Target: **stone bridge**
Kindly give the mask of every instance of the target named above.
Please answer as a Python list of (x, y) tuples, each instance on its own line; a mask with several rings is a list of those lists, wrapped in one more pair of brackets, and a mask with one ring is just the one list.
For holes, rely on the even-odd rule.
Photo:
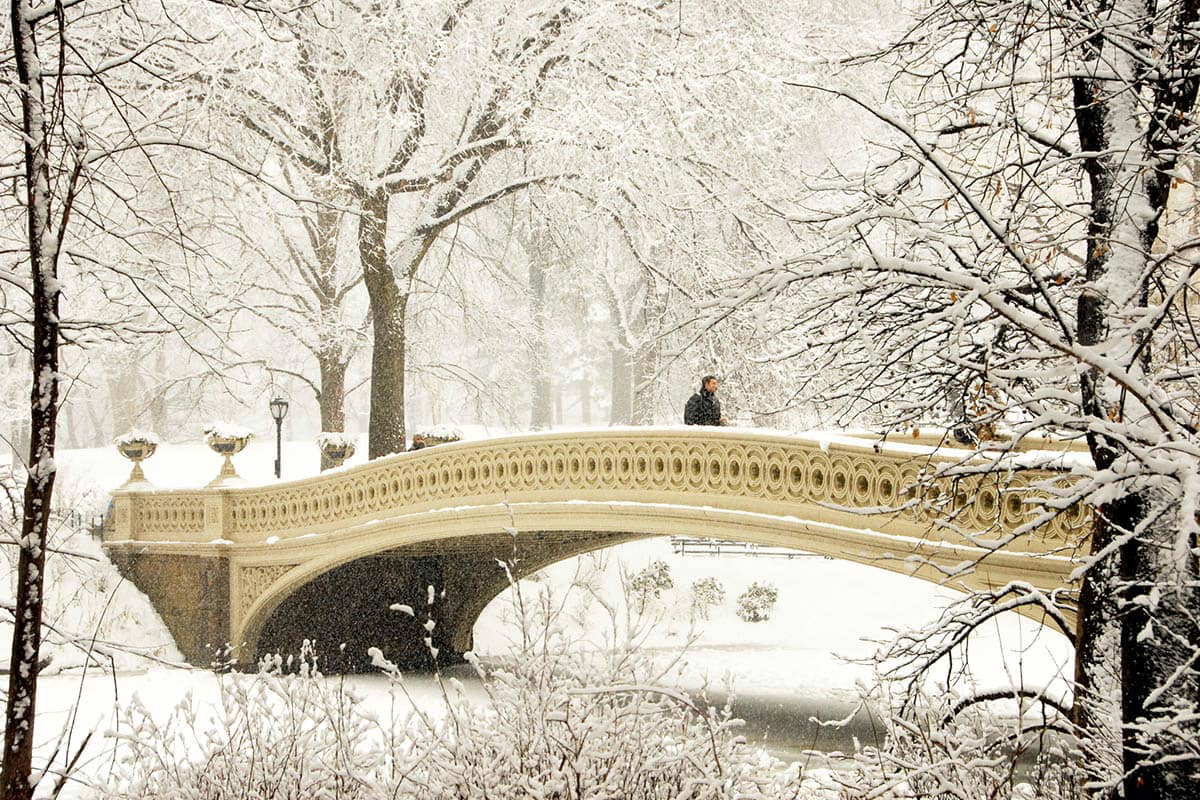
[[(441, 445), (299, 480), (255, 487), (117, 491), (104, 547), (125, 575), (150, 597), (189, 662), (210, 665), (227, 643), (242, 666), (266, 652), (296, 652), (302, 639), (313, 639), (327, 656), (345, 642), (343, 667), (362, 668), (367, 646), (376, 645), (401, 664), (422, 662), (427, 612), (438, 621), (431, 638), (447, 660), (470, 649), (473, 624), (489, 601), (510, 584), (501, 562), (518, 578), (570, 556), (637, 538), (677, 534), (783, 546), (850, 560), (965, 589), (992, 587), (1019, 579), (1046, 589), (1062, 588), (1086, 539), (1089, 514), (1077, 505), (1046, 519), (1046, 482), (1062, 475), (1027, 472), (933, 479), (933, 474), (966, 458), (968, 453), (918, 440), (891, 441), (822, 434), (779, 434), (707, 428), (637, 428), (542, 433)], [(1023, 526), (1028, 530), (999, 551), (989, 544)], [(415, 620), (388, 608), (396, 602), (415, 608)]]

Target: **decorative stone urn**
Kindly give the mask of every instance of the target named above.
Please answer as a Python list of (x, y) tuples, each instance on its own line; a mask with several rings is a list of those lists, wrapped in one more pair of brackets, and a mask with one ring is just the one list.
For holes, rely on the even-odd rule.
[(244, 449), (253, 434), (250, 430), (239, 426), (220, 423), (213, 423), (205, 428), (206, 443), (216, 453), (224, 457), (224, 461), (218, 475), (207, 485), (211, 488), (230, 485), (237, 485), (243, 482), (237, 474), (232, 462), (232, 457)]
[(130, 431), (117, 439), (115, 443), (120, 453), (134, 463), (129, 478), (120, 488), (124, 489), (150, 485), (145, 476), (141, 465), (142, 461), (152, 456), (155, 452), (159, 442), (156, 436), (152, 433), (141, 431)]
[(446, 425), (438, 425), (417, 433), (423, 437), (426, 446), (456, 442), (461, 440), (462, 436), (461, 432), (457, 429)]
[(332, 468), (340, 467), (355, 454), (356, 448), (353, 436), (342, 432), (322, 432), (315, 439), (322, 454), (330, 463)]

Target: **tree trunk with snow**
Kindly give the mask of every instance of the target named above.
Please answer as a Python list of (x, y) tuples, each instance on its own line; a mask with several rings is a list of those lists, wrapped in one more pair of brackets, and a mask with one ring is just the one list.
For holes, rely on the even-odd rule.
[(610, 425), (629, 425), (633, 423), (633, 401), (632, 366), (629, 348), (622, 342), (618, 341), (610, 344)]
[[(62, 231), (55, 229), (51, 208), (52, 190), (49, 156), (50, 117), (45, 98), (42, 63), (38, 55), (35, 24), (25, 17), (32, 9), (27, 0), (11, 0), (10, 18), (17, 78), (20, 82), (24, 144), (24, 171), (29, 264), (32, 281), (32, 364), (30, 409), (31, 441), (29, 451), (29, 469), (24, 494), (6, 711), (3, 761), (0, 770), (0, 790), (6, 800), (25, 800), (32, 797), (36, 783), (32, 771), (38, 677), (42, 631), (43, 588), (48, 522), (56, 473), (54, 457), (58, 400), (59, 294), (57, 271)], [(68, 197), (61, 212), (64, 224), (71, 205)]]
[(141, 381), (138, 371), (137, 354), (128, 350), (117, 363), (111, 365), (107, 375), (107, 381), (110, 411), (112, 422), (112, 436), (116, 437), (138, 426), (138, 398), (140, 393)]
[[(592, 425), (592, 382), (590, 378), (584, 377), (577, 382), (578, 398), (580, 409), (580, 416), (581, 424), (587, 426)], [(590, 364), (587, 364), (584, 369), (590, 369)]]
[(633, 423), (640, 425), (649, 425), (655, 423), (656, 402), (659, 392), (656, 383), (661, 360), (661, 349), (660, 326), (667, 313), (667, 298), (653, 277), (648, 277), (646, 295), (643, 307), (636, 316), (636, 334), (639, 340), (633, 373)]
[(150, 413), (151, 429), (157, 433), (166, 433), (169, 425), (168, 408), (167, 374), (165, 344), (160, 344), (155, 350), (154, 370), (153, 375), (155, 386), (149, 409)]
[[(1183, 708), (1200, 708), (1200, 672), (1190, 665), (1200, 633), (1194, 611), (1200, 607), (1200, 577), (1197, 560), (1168, 497), (1152, 478), (1132, 481), (1126, 493), (1100, 506), (1092, 542), (1092, 556), (1099, 558), (1106, 548), (1118, 545), (1117, 563), (1099, 563), (1086, 575), (1079, 640), (1082, 698), (1121, 704), (1124, 793), (1126, 798), (1176, 798), (1188, 784), (1199, 795), (1193, 764), (1170, 755), (1171, 744), (1153, 729)], [(1167, 29), (1147, 30), (1151, 37), (1127, 46), (1098, 32), (1082, 45), (1086, 69), (1094, 74), (1114, 72), (1123, 91), (1109, 92), (1110, 79), (1079, 77), (1073, 81), (1077, 126), (1091, 192), (1085, 287), (1078, 304), (1079, 344), (1100, 348), (1125, 364), (1136, 380), (1143, 380), (1151, 368), (1150, 330), (1136, 321), (1145, 317), (1150, 297), (1150, 264), (1177, 159), (1177, 137), (1195, 105), (1197, 79), (1150, 84), (1144, 76), (1145, 65), (1171, 51), (1169, 43), (1194, 34), (1200, 3), (1184, 3), (1175, 17), (1158, 21)], [(1096, 433), (1106, 425), (1144, 416), (1146, 411), (1104, 370), (1095, 365), (1081, 374), (1080, 390), (1084, 410), (1101, 422), (1087, 436), (1097, 470), (1120, 470), (1130, 455), (1118, 437)], [(1113, 719), (1108, 713), (1084, 714), (1088, 735), (1111, 740)], [(1122, 25), (1146, 12), (1143, 2), (1116, 2), (1111, 13)], [(1167, 60), (1170, 70), (1197, 66), (1197, 46), (1175, 50)], [(1119, 689), (1111, 684), (1114, 646), (1120, 668)], [(1147, 94), (1154, 100), (1146, 115)], [(1154, 39), (1169, 46), (1153, 47)], [(1092, 776), (1111, 781), (1111, 775)]]
[(406, 447), (405, 408), (405, 345), (408, 296), (398, 284), (388, 257), (386, 238), (390, 196), (381, 191), (377, 191), (363, 198), (358, 234), (359, 249), (365, 284), (370, 298), (373, 338), (368, 446), (368, 457), (372, 459), (390, 454), (404, 452)]
[[(318, 353), (318, 362), (320, 381), (318, 399), (320, 418), (320, 427), (322, 432), (345, 432), (345, 380), (348, 364), (341, 356), (340, 351)], [(322, 452), (320, 466), (322, 471), (332, 468), (336, 464)]]

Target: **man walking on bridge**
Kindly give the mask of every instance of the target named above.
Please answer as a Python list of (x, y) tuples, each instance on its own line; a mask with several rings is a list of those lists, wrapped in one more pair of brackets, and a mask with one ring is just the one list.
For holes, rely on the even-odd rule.
[(684, 416), (684, 424), (689, 425), (721, 426), (727, 424), (727, 420), (721, 415), (720, 403), (716, 396), (718, 382), (715, 376), (707, 375), (702, 380), (700, 390), (689, 399), (685, 407)]

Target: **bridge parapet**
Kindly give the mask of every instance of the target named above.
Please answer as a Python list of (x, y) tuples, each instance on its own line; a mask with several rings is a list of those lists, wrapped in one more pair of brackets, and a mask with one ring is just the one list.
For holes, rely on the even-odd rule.
[[(685, 495), (689, 505), (712, 505), (778, 515), (794, 514), (798, 505), (817, 510), (824, 519), (920, 538), (1011, 532), (1045, 514), (1039, 503), (1052, 495), (1043, 482), (1069, 479), (1049, 473), (1020, 472), (940, 479), (930, 484), (925, 480), (939, 469), (960, 462), (962, 455), (932, 448), (843, 437), (769, 434), (713, 429), (664, 429), (644, 428), (537, 434), (458, 443), (390, 457), (306, 479), (267, 486), (180, 491), (118, 491), (115, 538), (119, 540), (204, 543), (216, 540), (247, 544), (327, 532), (401, 509), (408, 511), (532, 500), (596, 500), (675, 504)], [(1013, 548), (1045, 550), (1045, 542), (1029, 543), (1030, 538), (1075, 544), (1086, 530), (1089, 513), (1076, 505), (1044, 523), (1035, 534), (1012, 544)]]

